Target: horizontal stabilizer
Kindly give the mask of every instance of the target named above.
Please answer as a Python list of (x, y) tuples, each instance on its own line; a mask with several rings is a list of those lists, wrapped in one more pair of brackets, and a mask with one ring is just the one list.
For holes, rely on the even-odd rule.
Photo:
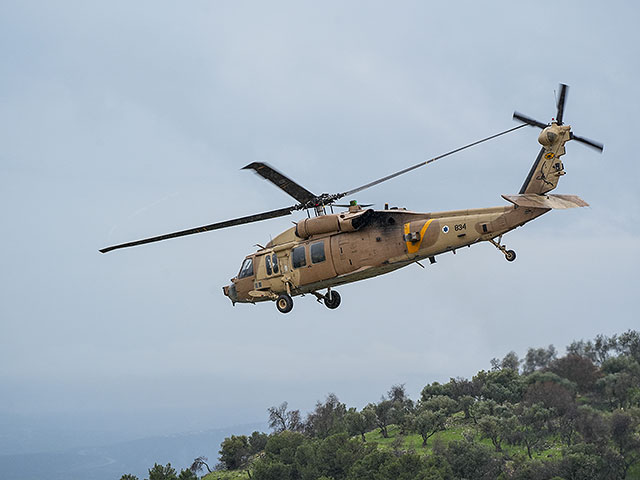
[(503, 198), (517, 206), (533, 208), (558, 209), (563, 209), (589, 206), (589, 204), (576, 195), (570, 195), (550, 194), (546, 195), (532, 194), (520, 194), (516, 195), (502, 195)]

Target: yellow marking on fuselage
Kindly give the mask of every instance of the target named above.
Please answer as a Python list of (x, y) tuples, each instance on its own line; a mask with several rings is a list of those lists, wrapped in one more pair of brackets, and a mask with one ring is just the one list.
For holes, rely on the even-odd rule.
[[(420, 232), (420, 238), (417, 242), (413, 243), (413, 242), (407, 240), (406, 243), (408, 253), (412, 254), (418, 252), (425, 235), (426, 231), (433, 220), (434, 219), (429, 219), (431, 220), (426, 221), (422, 228)], [(405, 235), (411, 233), (410, 225), (411, 223), (404, 223), (404, 231)]]

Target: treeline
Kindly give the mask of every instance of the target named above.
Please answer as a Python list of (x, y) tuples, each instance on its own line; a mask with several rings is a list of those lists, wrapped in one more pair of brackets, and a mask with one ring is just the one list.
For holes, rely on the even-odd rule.
[[(555, 347), (531, 348), (522, 360), (512, 351), (501, 359), (492, 359), (490, 371), (480, 371), (470, 379), (454, 378), (443, 384), (435, 382), (424, 387), (417, 402), (408, 397), (403, 385), (395, 385), (377, 402), (371, 403), (360, 410), (347, 407), (332, 393), (304, 418), (298, 410), (290, 410), (286, 402), (268, 409), (271, 435), (255, 432), (250, 436), (231, 436), (221, 443), (218, 462), (210, 479), (222, 478), (224, 470), (244, 471), (245, 478), (256, 480), (352, 480), (521, 479), (611, 479), (640, 478), (640, 333), (631, 331), (611, 337), (601, 335), (590, 341), (576, 341), (567, 347), (567, 354), (559, 358)], [(191, 472), (211, 470), (202, 456), (192, 464)]]
[[(148, 470), (149, 473), (148, 480), (198, 480), (199, 478), (197, 474), (191, 468), (187, 469), (182, 469), (178, 475), (177, 471), (169, 463), (165, 466), (156, 464)], [(121, 476), (120, 480), (138, 480), (137, 476), (130, 474), (125, 474)]]

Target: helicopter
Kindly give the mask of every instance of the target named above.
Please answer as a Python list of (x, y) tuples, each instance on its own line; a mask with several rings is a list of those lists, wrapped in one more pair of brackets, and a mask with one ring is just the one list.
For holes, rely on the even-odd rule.
[[(433, 264), (439, 255), (482, 242), (489, 242), (500, 251), (510, 263), (516, 259), (516, 252), (507, 248), (501, 239), (505, 234), (552, 210), (589, 206), (577, 195), (550, 194), (557, 186), (559, 179), (566, 173), (561, 158), (565, 153), (565, 143), (574, 140), (602, 152), (604, 144), (574, 134), (563, 122), (568, 86), (560, 83), (556, 116), (547, 124), (517, 112), (512, 116), (520, 125), (422, 162), (351, 190), (339, 193), (316, 195), (266, 163), (254, 162), (244, 167), (269, 181), (299, 202), (292, 206), (103, 248), (100, 253), (284, 216), (306, 209), (307, 216), (254, 252), (245, 257), (238, 273), (222, 291), (233, 304), (273, 301), (281, 314), (292, 311), (294, 296), (310, 294), (330, 309), (336, 309), (341, 304), (341, 297), (335, 287), (388, 273), (427, 259)], [(349, 205), (337, 204), (339, 200), (463, 150), (526, 126), (541, 128), (538, 140), (541, 148), (518, 194), (501, 196), (510, 204), (504, 206), (429, 213), (422, 213), (385, 205), (384, 210), (373, 210), (352, 200)], [(345, 211), (334, 213), (334, 207), (347, 207)]]

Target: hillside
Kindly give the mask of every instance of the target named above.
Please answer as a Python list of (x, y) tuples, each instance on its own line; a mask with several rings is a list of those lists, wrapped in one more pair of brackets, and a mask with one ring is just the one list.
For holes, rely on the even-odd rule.
[(289, 409), (287, 402), (269, 409), (270, 434), (235, 435), (225, 438), (220, 447), (219, 470), (205, 476), (207, 480), (247, 479), (258, 480), (289, 480), (478, 479), (640, 479), (640, 334), (634, 330), (613, 337), (599, 336), (591, 341), (576, 341), (567, 347), (565, 356), (558, 357), (555, 347), (531, 348), (522, 360), (513, 351), (501, 359), (492, 359), (490, 371), (481, 370), (470, 379), (454, 378), (444, 384), (434, 382), (424, 387), (418, 400), (414, 401), (407, 396), (403, 385), (395, 385), (377, 402), (372, 402), (360, 410), (347, 407), (332, 393), (303, 419), (299, 411)]

